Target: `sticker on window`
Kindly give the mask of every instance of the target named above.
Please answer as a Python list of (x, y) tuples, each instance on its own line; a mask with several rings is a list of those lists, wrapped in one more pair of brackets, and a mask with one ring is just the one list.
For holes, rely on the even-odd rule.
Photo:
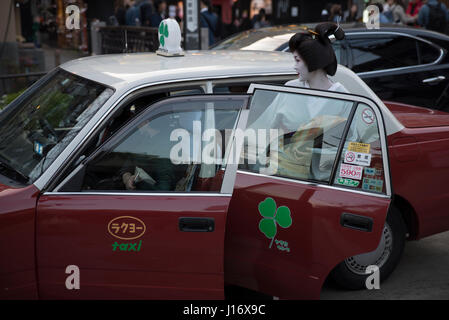
[(381, 169), (366, 167), (364, 170), (365, 175), (368, 176), (382, 176), (382, 171)]
[(370, 153), (370, 144), (364, 143), (353, 142), (349, 142), (348, 149), (348, 151), (363, 153)]
[(359, 166), (350, 165), (346, 164), (341, 164), (340, 171), (340, 177), (343, 178), (348, 178), (352, 179), (361, 180), (363, 171), (363, 167)]
[(375, 116), (372, 110), (368, 108), (365, 108), (362, 112), (361, 116), (363, 121), (367, 124), (369, 125), (373, 124), (375, 120)]
[(350, 179), (341, 178), (337, 178), (336, 182), (337, 184), (352, 187), (358, 187), (360, 183), (360, 181), (358, 181)]
[(36, 141), (34, 143), (34, 152), (39, 155), (42, 156), (43, 156), (43, 145), (40, 143)]
[(344, 161), (345, 163), (357, 165), (362, 166), (369, 166), (371, 162), (371, 154), (363, 153), (358, 152), (346, 151), (345, 155), (345, 159)]
[(363, 178), (363, 182), (362, 187), (363, 190), (371, 191), (382, 192), (383, 186), (383, 180), (379, 179)]

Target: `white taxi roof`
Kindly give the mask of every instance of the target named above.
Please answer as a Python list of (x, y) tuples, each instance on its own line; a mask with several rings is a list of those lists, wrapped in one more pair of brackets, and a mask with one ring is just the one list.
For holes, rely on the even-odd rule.
[(61, 68), (86, 78), (120, 89), (124, 86), (129, 87), (135, 87), (143, 84), (171, 80), (176, 80), (190, 78), (207, 78), (243, 75), (282, 74), (294, 74), (293, 61), (290, 54), (279, 52), (245, 51), (247, 52), (218, 50), (216, 51), (186, 51), (184, 56), (168, 57), (153, 53), (117, 54), (94, 56), (74, 60), (62, 65)]
[[(74, 60), (61, 65), (62, 69), (78, 75), (112, 87), (121, 95), (126, 92), (142, 85), (170, 81), (235, 77), (239, 76), (286, 75), (294, 75), (292, 54), (286, 52), (215, 50), (207, 51), (186, 51), (184, 56), (168, 57), (150, 53), (118, 54), (94, 56)], [(333, 81), (337, 81), (343, 84), (349, 92), (370, 98), (380, 106), (384, 118), (387, 136), (403, 129), (403, 126), (370, 88), (351, 70), (339, 64), (336, 75), (331, 77)]]

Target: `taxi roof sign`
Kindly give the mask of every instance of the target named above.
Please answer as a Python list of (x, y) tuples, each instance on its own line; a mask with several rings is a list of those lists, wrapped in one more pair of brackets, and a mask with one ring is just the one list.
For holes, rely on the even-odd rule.
[(158, 37), (160, 45), (158, 50), (155, 52), (159, 55), (166, 56), (183, 56), (184, 53), (181, 47), (181, 31), (179, 25), (176, 20), (171, 18), (167, 18), (162, 21), (159, 26), (158, 33)]

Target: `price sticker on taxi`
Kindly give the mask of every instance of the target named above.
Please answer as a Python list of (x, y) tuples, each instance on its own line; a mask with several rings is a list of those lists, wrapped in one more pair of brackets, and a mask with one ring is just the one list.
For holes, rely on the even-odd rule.
[(345, 178), (349, 178), (359, 180), (361, 180), (363, 171), (363, 167), (359, 166), (350, 165), (346, 164), (341, 164), (340, 171), (340, 177)]

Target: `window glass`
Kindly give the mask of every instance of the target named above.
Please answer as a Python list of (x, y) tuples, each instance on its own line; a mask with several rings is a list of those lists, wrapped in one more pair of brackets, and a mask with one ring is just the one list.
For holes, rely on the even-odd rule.
[(333, 47), (337, 60), (337, 63), (340, 64), (344, 64), (344, 62), (342, 60), (342, 53), (343, 55), (341, 43), (340, 41), (337, 41), (332, 44), (332, 48)]
[(385, 193), (385, 184), (381, 146), (378, 126), (375, 114), (371, 108), (364, 104), (359, 104), (356, 111), (347, 136), (338, 165), (333, 183), (335, 185), (366, 191), (378, 193)]
[(267, 79), (250, 81), (245, 82), (233, 83), (220, 83), (214, 84), (213, 93), (216, 94), (246, 94), (251, 83), (265, 84), (276, 85), (284, 85), (287, 81), (298, 78), (294, 76), (289, 79), (285, 79), (279, 80), (280, 79), (266, 80)]
[(102, 85), (62, 70), (58, 70), (48, 76), (29, 92), (25, 99), (19, 98), (0, 114), (0, 173), (25, 184), (31, 184), (40, 177), (42, 173), (46, 170), (86, 124), (113, 94), (113, 90)]
[(252, 100), (247, 129), (245, 133), (245, 143), (241, 161), (240, 169), (260, 173), (296, 179), (329, 182), (332, 169), (348, 117), (354, 102), (344, 100), (265, 90), (256, 90)]
[(241, 93), (245, 93), (247, 92), (249, 87), (249, 83), (247, 84), (218, 84), (214, 86), (213, 91), (214, 94), (222, 94)]
[(417, 45), (416, 41), (412, 38), (402, 37), (397, 37), (351, 39), (350, 41), (352, 49), (353, 61), (353, 71), (357, 73), (401, 67), (412, 66), (418, 64)]
[(210, 102), (199, 101), (167, 102), (163, 105), (146, 111), (138, 118), (121, 131), (106, 144), (104, 150), (88, 163), (82, 189), (86, 190), (117, 190), (137, 192), (220, 192), (224, 169), (223, 160), (227, 145), (226, 131), (234, 128), (239, 111), (244, 104), (244, 100), (235, 98)]
[(420, 61), (421, 64), (426, 64), (435, 62), (439, 57), (440, 55), (440, 50), (424, 42), (420, 41), (417, 43), (419, 44), (420, 56), (421, 60)]
[(202, 88), (191, 88), (193, 89), (181, 90), (171, 90), (168, 94), (172, 97), (177, 96), (190, 95), (194, 95), (203, 94), (204, 92)]

